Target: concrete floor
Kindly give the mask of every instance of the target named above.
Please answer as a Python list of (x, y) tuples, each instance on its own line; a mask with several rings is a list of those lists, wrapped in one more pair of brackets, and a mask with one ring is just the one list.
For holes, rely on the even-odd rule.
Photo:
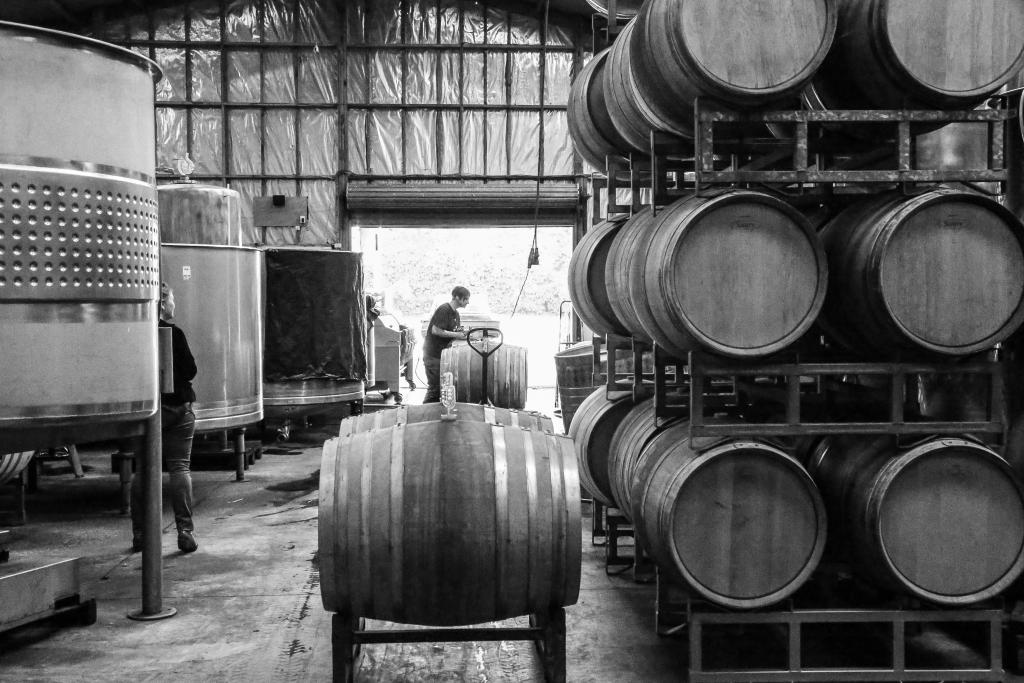
[[(97, 599), (98, 619), (92, 626), (62, 626), (43, 622), (0, 634), (0, 681), (327, 681), (331, 679), (331, 616), (320, 603), (317, 551), (317, 480), (322, 442), (336, 434), (337, 420), (317, 429), (296, 431), (285, 445), (266, 442), (263, 456), (246, 474), (245, 482), (236, 482), (230, 463), (196, 461), (194, 475), (198, 552), (187, 556), (177, 551), (169, 509), (164, 514), (163, 604), (179, 613), (163, 621), (137, 622), (125, 616), (141, 607), (141, 555), (129, 553), (129, 521), (119, 511), (118, 479), (110, 470), (110, 446), (82, 448), (85, 478), (74, 479), (69, 467), (50, 465), (37, 493), (29, 495), (27, 525), (12, 528), (11, 562), (31, 564), (58, 558), (81, 557), (84, 594)], [(686, 641), (654, 634), (655, 587), (605, 573), (604, 550), (591, 545), (589, 507), (584, 505), (582, 590), (578, 604), (567, 609), (568, 681), (601, 683), (679, 681), (687, 678)], [(373, 645), (365, 648), (357, 681), (543, 681), (539, 658), (526, 641)], [(551, 389), (531, 389), (529, 408), (551, 413), (555, 401)], [(421, 401), (423, 389), (406, 394), (407, 403)], [(7, 492), (0, 494), (0, 512), (11, 502)], [(373, 628), (389, 628), (387, 624), (370, 622)]]

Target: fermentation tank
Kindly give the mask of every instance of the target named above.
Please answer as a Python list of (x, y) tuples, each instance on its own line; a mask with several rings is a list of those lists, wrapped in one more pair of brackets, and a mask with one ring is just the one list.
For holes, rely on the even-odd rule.
[(361, 253), (311, 247), (268, 247), (264, 249), (266, 306), (265, 310), (264, 411), (267, 422), (277, 424), (279, 438), (287, 438), (291, 422), (308, 416), (340, 411), (346, 404), (361, 402), (365, 395), (364, 383), (367, 377), (367, 325)]
[(242, 246), (242, 229), (240, 215), (240, 195), (234, 190), (197, 183), (178, 183), (159, 187), (162, 279), (173, 288), (176, 302), (174, 322), (185, 332), (199, 371), (193, 381), (196, 397), (194, 406), (197, 432), (231, 429), (259, 422), (263, 419), (262, 396), (262, 300), (260, 279), (262, 252), (256, 248)]
[(140, 433), (143, 420), (155, 413), (159, 401), (156, 308), (159, 287), (157, 209), (155, 182), (154, 81), (160, 78), (158, 66), (132, 51), (78, 36), (0, 21), (0, 86), (5, 95), (0, 106), (0, 350), (0, 453)]

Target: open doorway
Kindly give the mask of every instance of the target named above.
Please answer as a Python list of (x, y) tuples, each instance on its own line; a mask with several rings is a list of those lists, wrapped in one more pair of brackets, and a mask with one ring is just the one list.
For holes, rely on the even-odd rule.
[(415, 332), (417, 346), (413, 353), (420, 377), (415, 383), (425, 382), (419, 362), (419, 349), (427, 322), (435, 307), (449, 300), (451, 289), (458, 284), (468, 287), (472, 294), (469, 308), (463, 310), (463, 318), (483, 326), (497, 325), (502, 331), (505, 343), (527, 347), (529, 387), (553, 387), (555, 383), (553, 354), (558, 350), (559, 313), (562, 302), (568, 300), (567, 274), (572, 248), (572, 228), (540, 228), (535, 232), (540, 263), (527, 268), (528, 259), (534, 240), (534, 229), (528, 228), (364, 228), (359, 229), (359, 241), (364, 257), (366, 291), (380, 296), (383, 308)]

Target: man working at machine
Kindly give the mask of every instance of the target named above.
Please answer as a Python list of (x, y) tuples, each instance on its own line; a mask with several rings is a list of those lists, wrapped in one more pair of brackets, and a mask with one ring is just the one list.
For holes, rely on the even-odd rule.
[(428, 382), (428, 387), (423, 404), (440, 402), (440, 365), (442, 351), (450, 346), (454, 339), (466, 339), (467, 333), (461, 329), (461, 319), (458, 309), (466, 307), (469, 303), (470, 293), (466, 287), (456, 286), (452, 291), (452, 297), (450, 301), (438, 307), (434, 312), (428, 324), (423, 345), (423, 360)]

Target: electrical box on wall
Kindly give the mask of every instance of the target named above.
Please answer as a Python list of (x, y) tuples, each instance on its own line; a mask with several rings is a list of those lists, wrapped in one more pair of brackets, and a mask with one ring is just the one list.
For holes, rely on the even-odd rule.
[(299, 197), (280, 195), (256, 197), (253, 200), (253, 219), (256, 227), (283, 227), (304, 226), (308, 219), (308, 197), (303, 196)]

